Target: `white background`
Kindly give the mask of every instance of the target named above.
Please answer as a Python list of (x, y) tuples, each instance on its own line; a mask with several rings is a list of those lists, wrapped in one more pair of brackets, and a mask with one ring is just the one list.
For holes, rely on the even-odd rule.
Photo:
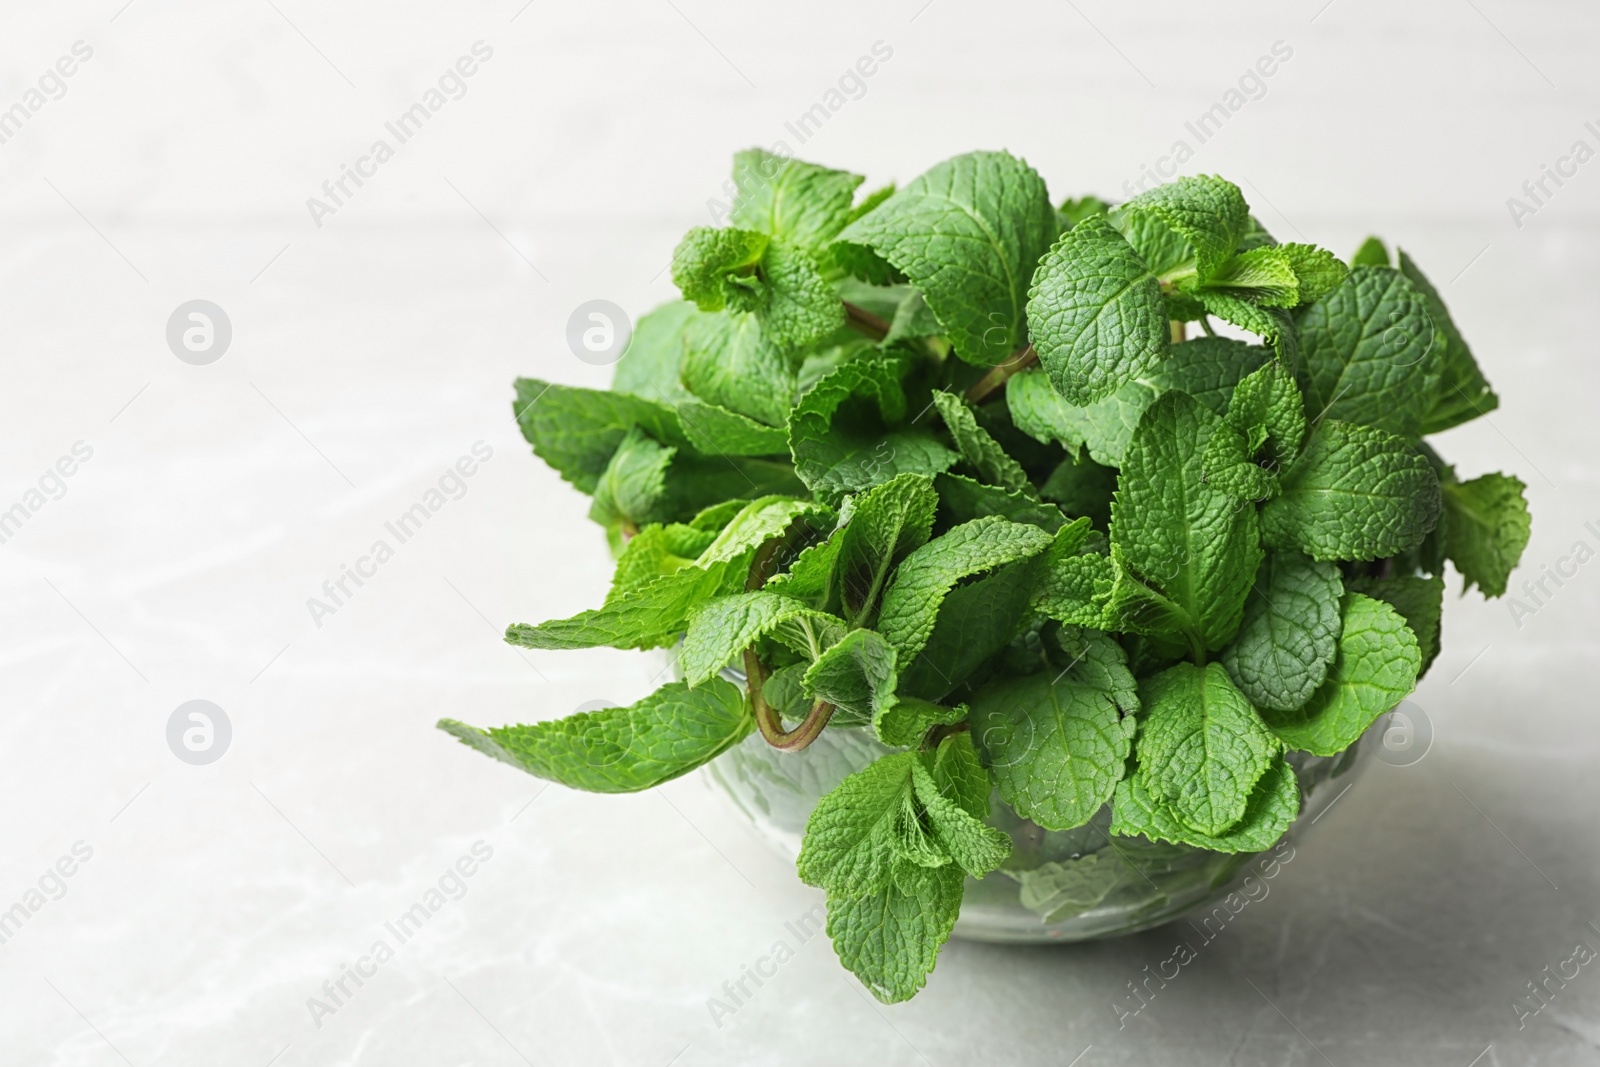
[[(962, 150), (1006, 147), (1038, 167), (1057, 198), (1093, 192), (1115, 198), (1278, 40), (1294, 54), (1185, 168), (1234, 178), (1272, 231), (1349, 253), (1369, 231), (1405, 244), (1444, 292), (1504, 406), (1436, 442), (1465, 476), (1504, 468), (1528, 482), (1535, 532), (1514, 588), (1600, 529), (1594, 363), (1600, 163), (1590, 163), (1518, 228), (1505, 202), (1600, 119), (1594, 8), (1574, 3), (1333, 0), (1200, 6), (895, 1), (797, 7), (694, 1), (317, 5), (300, 0), (12, 3), (0, 18), (0, 107), (10, 106), (79, 39), (94, 55), (0, 152), (0, 510), (81, 440), (94, 455), (0, 550), (5, 711), (0, 718), (0, 910), (15, 903), (79, 840), (94, 854), (0, 951), (0, 1063), (65, 1065), (868, 1064), (1591, 1064), (1600, 1062), (1600, 968), (1590, 965), (1520, 1030), (1512, 1002), (1581, 940), (1600, 947), (1596, 665), (1600, 562), (1585, 566), (1520, 626), (1505, 602), (1447, 595), (1444, 653), (1416, 697), (1438, 734), (1430, 756), (1407, 770), (1379, 765), (1331, 812), (1271, 890), (1121, 1030), (1110, 1004), (1173, 948), (1175, 928), (1073, 949), (950, 945), (923, 995), (892, 1009), (866, 998), (819, 937), (720, 1028), (706, 1004), (818, 901), (696, 775), (647, 796), (593, 797), (549, 787), (464, 749), (431, 727), (442, 714), (486, 725), (560, 716), (591, 700), (631, 701), (648, 691), (659, 665), (632, 653), (515, 651), (497, 638), (505, 623), (566, 615), (600, 601), (611, 562), (584, 500), (528, 454), (509, 415), (514, 375), (601, 386), (609, 373), (574, 359), (563, 337), (573, 307), (603, 297), (639, 313), (674, 294), (663, 270), (678, 235), (708, 218), (735, 149), (784, 139), (803, 157), (900, 182)], [(316, 227), (305, 205), (479, 39), (494, 56), (339, 212)], [(494, 456), (397, 556), (318, 628), (305, 605), (480, 439)], [(318, 1028), (306, 1005), (480, 839), (494, 856), (398, 955)], [(163, 334), (173, 308), (197, 297), (226, 308), (235, 336), (222, 360), (199, 368), (174, 359)], [(213, 766), (186, 766), (166, 746), (167, 716), (195, 697), (216, 701), (233, 721), (232, 748)], [(879, 40), (893, 57), (803, 146), (784, 130)]]

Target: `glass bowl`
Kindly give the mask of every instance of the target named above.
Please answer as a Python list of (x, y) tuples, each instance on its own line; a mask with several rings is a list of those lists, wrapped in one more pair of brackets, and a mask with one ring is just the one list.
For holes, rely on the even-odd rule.
[[(1017, 815), (994, 793), (988, 824), (1008, 833), (1015, 851), (1002, 868), (981, 879), (968, 879), (954, 937), (993, 942), (1066, 942), (1121, 936), (1164, 923), (1196, 909), (1215, 904), (1216, 921), (1224, 923), (1246, 903), (1265, 894), (1264, 884), (1294, 855), (1293, 846), (1355, 779), (1368, 761), (1368, 751), (1381, 740), (1382, 719), (1366, 736), (1336, 757), (1318, 757), (1296, 752), (1286, 756), (1297, 772), (1302, 796), (1301, 810), (1282, 842), (1266, 853), (1224, 854), (1199, 848), (1110, 835), (1111, 807), (1105, 804), (1086, 825), (1068, 831), (1049, 831)], [(708, 766), (709, 776), (740, 808), (770, 845), (792, 861), (798, 854), (806, 822), (818, 799), (845, 778), (891, 750), (864, 727), (830, 727), (807, 749), (793, 754), (776, 751), (756, 732)]]

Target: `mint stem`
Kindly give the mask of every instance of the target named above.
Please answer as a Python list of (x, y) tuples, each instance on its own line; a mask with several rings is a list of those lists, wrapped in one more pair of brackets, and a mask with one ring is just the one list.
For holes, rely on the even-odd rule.
[[(835, 709), (834, 704), (821, 700), (816, 701), (803, 721), (793, 730), (785, 731), (779, 713), (766, 701), (763, 690), (768, 674), (755, 648), (750, 646), (743, 653), (748, 695), (758, 729), (769, 745), (781, 751), (798, 752), (809, 746), (822, 733)], [(747, 591), (760, 590), (775, 568), (778, 556), (786, 543), (786, 536), (780, 535), (763, 543), (752, 560), (745, 587)]]
[(980, 403), (1003, 385), (1013, 376), (1038, 364), (1039, 358), (1035, 349), (1030, 345), (1015, 353), (1006, 361), (995, 366), (967, 390), (966, 398), (974, 404)]
[(874, 340), (881, 341), (888, 335), (891, 327), (889, 322), (863, 308), (847, 301), (842, 301), (848, 325)]

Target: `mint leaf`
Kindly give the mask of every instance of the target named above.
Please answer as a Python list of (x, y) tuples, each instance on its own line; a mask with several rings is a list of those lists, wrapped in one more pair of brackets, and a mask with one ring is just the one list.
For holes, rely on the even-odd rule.
[(1288, 260), (1296, 275), (1299, 303), (1309, 303), (1319, 300), (1339, 286), (1349, 274), (1349, 268), (1328, 250), (1310, 244), (1288, 243), (1276, 247)]
[(1162, 392), (1186, 392), (1214, 414), (1227, 414), (1227, 404), (1241, 378), (1261, 369), (1272, 357), (1272, 353), (1257, 344), (1250, 344), (1230, 338), (1197, 338), (1173, 346), (1166, 360), (1150, 372), (1149, 381)]
[(1278, 357), (1291, 365), (1298, 364), (1300, 344), (1294, 323), (1286, 311), (1276, 307), (1265, 307), (1225, 291), (1202, 289), (1194, 294), (1206, 312), (1243, 329), (1256, 334), (1272, 346)]
[(836, 569), (842, 613), (852, 626), (864, 625), (874, 617), (889, 576), (906, 556), (929, 541), (939, 499), (928, 476), (913, 473), (898, 475), (855, 498), (849, 522), (834, 538), (839, 542)]
[(895, 695), (898, 679), (895, 651), (881, 635), (872, 630), (859, 629), (851, 631), (825, 650), (805, 671), (802, 684), (809, 695), (836, 705), (837, 709), (831, 724), (843, 726), (872, 724), (877, 727), (882, 717), (897, 704)]
[(787, 646), (814, 659), (845, 635), (843, 620), (809, 608), (794, 599), (763, 591), (752, 591), (718, 598), (698, 608), (689, 623), (677, 664), (686, 682), (694, 687), (711, 678), (761, 638), (774, 635)]
[(912, 697), (900, 697), (881, 713), (874, 724), (880, 739), (887, 745), (909, 747), (918, 745), (930, 729), (937, 725), (947, 725), (961, 722), (968, 715), (968, 708), (964, 705), (949, 707)]
[(755, 230), (803, 248), (821, 251), (849, 221), (855, 191), (864, 180), (861, 176), (773, 154), (757, 147), (735, 153), (733, 175), (738, 191), (728, 220), (735, 226)]
[(1026, 473), (1018, 462), (1005, 452), (990, 434), (979, 426), (971, 409), (962, 397), (948, 392), (934, 391), (933, 401), (947, 429), (951, 434), (963, 459), (977, 471), (981, 480), (1010, 492), (1032, 493), (1032, 486)]
[(1252, 454), (1261, 447), (1261, 441), (1253, 441), (1258, 431), (1264, 441), (1272, 444), (1270, 458), (1277, 463), (1288, 463), (1299, 453), (1307, 427), (1301, 394), (1289, 372), (1279, 363), (1271, 362), (1240, 379), (1230, 400), (1226, 420), (1229, 425), (1253, 440)]
[(1063, 862), (1047, 862), (1033, 869), (1013, 872), (1020, 883), (1019, 899), (1023, 906), (1039, 915), (1043, 923), (1050, 923), (1082, 913), (1099, 904), (1129, 872), (1113, 853), (1091, 852)]
[(1124, 716), (1136, 715), (1141, 708), (1135, 678), (1129, 668), (1126, 654), (1114, 638), (1105, 633), (1090, 629), (1062, 628), (1058, 634), (1058, 644), (1071, 659), (1062, 676), (1075, 682), (1103, 692), (1110, 696)]
[(1357, 250), (1350, 260), (1351, 268), (1362, 266), (1374, 266), (1387, 267), (1392, 265), (1390, 259), (1388, 251), (1382, 240), (1374, 236), (1369, 236)]
[(1089, 217), (1106, 214), (1112, 207), (1109, 203), (1096, 196), (1088, 196), (1080, 198), (1068, 198), (1057, 209), (1057, 216), (1060, 227), (1063, 231), (1071, 228)]
[(1312, 418), (1329, 418), (1373, 426), (1407, 438), (1417, 437), (1438, 384), (1441, 352), (1434, 347), (1434, 326), (1424, 296), (1398, 271), (1382, 267), (1357, 267), (1342, 284), (1302, 313), (1298, 322), (1303, 360), (1300, 380)]
[(1137, 744), (1137, 762), (1147, 784), (1182, 823), (1207, 836), (1221, 835), (1243, 818), (1253, 790), (1279, 754), (1279, 743), (1220, 664), (1212, 663), (1203, 668), (1182, 662), (1141, 682), (1140, 697), (1143, 708)]
[(1337, 652), (1341, 623), (1342, 580), (1336, 564), (1316, 562), (1292, 550), (1268, 553), (1258, 569), (1237, 640), (1224, 651), (1221, 661), (1240, 690), (1256, 707), (1266, 711), (1288, 712), (1303, 706), (1324, 680)]
[(1224, 290), (1262, 306), (1273, 307), (1293, 307), (1300, 302), (1299, 284), (1293, 261), (1282, 245), (1254, 249), (1235, 255), (1224, 263), (1203, 283), (1205, 287)]
[(679, 380), (684, 348), (684, 333), (698, 313), (691, 301), (676, 300), (660, 306), (640, 317), (634, 326), (627, 348), (613, 369), (612, 390), (670, 404), (690, 399)]
[(1346, 579), (1346, 589), (1386, 602), (1399, 613), (1418, 641), (1421, 662), (1418, 676), (1420, 680), (1439, 653), (1444, 579), (1439, 576), (1394, 575), (1384, 578), (1365, 576)]
[(1002, 567), (992, 573), (953, 588), (938, 606), (933, 629), (915, 658), (902, 657), (901, 692), (931, 700), (940, 700), (982, 668), (993, 657), (1008, 647), (1024, 624), (1033, 588), (1035, 569), (1026, 561)]
[(992, 517), (963, 524), (917, 548), (902, 561), (883, 599), (877, 628), (898, 651), (902, 663), (910, 663), (928, 642), (944, 600), (961, 580), (1000, 569), (1004, 565), (1040, 554), (1051, 542), (1052, 537), (1035, 527)]
[(1141, 416), (1158, 395), (1158, 390), (1143, 380), (1130, 380), (1108, 396), (1091, 404), (1080, 406), (1070, 405), (1055, 391), (1046, 375), (1034, 371), (1014, 378), (1007, 384), (1007, 400), (1018, 429), (1041, 441), (1057, 441), (1075, 452), (1085, 446), (1095, 462), (1107, 466), (1118, 466)]
[(1505, 594), (1510, 574), (1517, 564), (1530, 537), (1531, 521), (1524, 494), (1526, 486), (1519, 478), (1492, 472), (1466, 482), (1447, 481), (1441, 488), (1446, 519), (1446, 548), (1448, 557), (1464, 578), (1463, 592), (1476, 584), (1487, 598)]
[(1000, 364), (1025, 344), (1027, 327), (1024, 312), (1034, 268), (1057, 234), (1058, 225), (1043, 182), (1028, 164), (1003, 152), (973, 152), (941, 163), (908, 184), (871, 212), (852, 223), (839, 235), (840, 244), (865, 246), (906, 276), (920, 291), (962, 360), (982, 367)]
[(531, 725), (508, 726), (482, 730), (447, 718), (437, 724), (467, 745), (537, 776), (577, 789), (607, 793), (632, 792), (652, 787), (703, 765), (744, 738), (754, 725), (741, 692), (729, 683), (718, 679), (696, 690), (680, 682), (672, 682), (627, 708), (607, 708)]
[(1101, 216), (1084, 220), (1062, 236), (1040, 263), (1028, 295), (1027, 318), (1034, 348), (1057, 391), (1071, 404), (1085, 405), (1105, 397), (1158, 363), (1165, 354), (1171, 337), (1158, 280), (1125, 239)]
[(689, 525), (676, 523), (667, 525), (653, 524), (644, 527), (628, 541), (618, 559), (608, 599), (632, 594), (634, 590), (650, 581), (690, 566), (716, 536), (717, 529), (701, 530)]
[(797, 868), (801, 880), (829, 891), (831, 904), (832, 895), (850, 896), (883, 891), (888, 888), (895, 854), (892, 843), (901, 835), (905, 813), (912, 800), (911, 768), (918, 757), (913, 752), (883, 756), (862, 770), (850, 775), (820, 799), (808, 819)]
[(989, 515), (997, 515), (1012, 521), (1034, 525), (1048, 533), (1053, 533), (1066, 523), (1064, 515), (1054, 504), (1041, 502), (1032, 492), (1010, 492), (996, 486), (984, 484), (963, 475), (946, 473), (937, 476), (934, 483), (938, 494), (941, 520), (946, 525), (956, 525)]
[(1096, 463), (1086, 457), (1078, 460), (1068, 457), (1055, 468), (1039, 488), (1040, 498), (1058, 504), (1064, 515), (1089, 518), (1094, 525), (1103, 530), (1109, 526), (1111, 501), (1116, 485), (1116, 470)]
[(753, 312), (764, 304), (764, 290), (757, 268), (770, 243), (767, 235), (743, 229), (696, 227), (688, 232), (674, 251), (671, 266), (672, 280), (686, 298), (703, 311), (717, 311), (727, 308), (741, 312)]
[(1052, 831), (1082, 826), (1109, 798), (1123, 771), (1134, 729), (1134, 720), (1121, 718), (1115, 700), (1106, 691), (1073, 681), (1056, 681), (1049, 672), (995, 682), (975, 694), (969, 719), (976, 744), (981, 748), (1003, 799), (1020, 815)]
[(1443, 348), (1439, 383), (1422, 421), (1422, 434), (1438, 433), (1493, 411), (1499, 406), (1499, 399), (1487, 383), (1470, 350), (1436, 290), (1403, 249), (1398, 250), (1398, 268), (1426, 301), (1430, 318), (1442, 338)]
[(1202, 175), (1182, 178), (1142, 193), (1116, 209), (1120, 216), (1153, 215), (1186, 240), (1192, 249), (1196, 272), (1202, 280), (1211, 279), (1232, 258), (1240, 240), (1250, 228), (1248, 207), (1238, 187), (1216, 176)]
[(1183, 844), (1225, 853), (1258, 852), (1272, 847), (1283, 835), (1300, 811), (1300, 792), (1293, 768), (1281, 758), (1276, 758), (1252, 792), (1243, 818), (1222, 835), (1209, 835), (1198, 832), (1180, 821), (1149, 786), (1141, 772), (1133, 774), (1118, 783), (1113, 804), (1112, 834), (1127, 837), (1142, 836), (1150, 840)]
[(537, 455), (582, 492), (593, 493), (612, 456), (632, 428), (638, 426), (656, 440), (671, 445), (688, 445), (670, 407), (625, 394), (554, 385), (536, 379), (520, 378), (515, 382), (517, 394), (513, 409), (522, 432)]
[(896, 1003), (912, 998), (922, 987), (934, 967), (939, 949), (948, 938), (959, 913), (964, 884), (962, 871), (954, 865), (928, 868), (902, 862), (896, 865), (893, 879), (879, 889), (858, 896), (838, 898), (830, 891), (826, 927), (841, 962), (883, 1003)]
[(865, 489), (904, 473), (936, 474), (948, 468), (958, 458), (927, 429), (905, 424), (906, 398), (900, 383), (901, 362), (890, 359), (863, 359), (843, 364), (819, 381), (789, 414), (789, 440), (797, 474), (812, 491), (829, 496)]
[(761, 271), (768, 288), (767, 300), (758, 313), (764, 331), (774, 343), (787, 348), (797, 348), (821, 340), (845, 325), (845, 312), (836, 291), (823, 273), (821, 266), (809, 251), (775, 240), (762, 258)]
[(977, 817), (970, 813), (956, 800), (942, 793), (939, 785), (921, 760), (912, 762), (912, 775), (915, 794), (924, 809), (935, 841), (965, 873), (974, 878), (981, 878), (999, 867), (1011, 853), (1012, 845), (1009, 835), (998, 829), (987, 826)]
[(1031, 609), (1044, 617), (1072, 625), (1096, 627), (1103, 624), (1115, 574), (1112, 560), (1084, 548), (1089, 526), (1087, 518), (1081, 518), (1057, 531), (1041, 562), (1032, 597)]
[(815, 503), (767, 496), (745, 505), (690, 566), (685, 566), (638, 586), (616, 591), (602, 608), (534, 626), (514, 623), (506, 632), (507, 642), (529, 648), (566, 649), (608, 645), (619, 648), (647, 648), (669, 646), (684, 629), (692, 610), (709, 600), (738, 591), (743, 586), (756, 549), (768, 539), (784, 533), (794, 522), (826, 516), (827, 509)]
[(760, 323), (750, 314), (699, 315), (690, 323), (686, 336), (686, 350), (681, 369), (682, 383), (700, 399), (773, 426), (782, 426), (799, 393), (796, 372), (783, 352), (763, 333)]
[(672, 280), (701, 311), (747, 313), (758, 315), (764, 332), (772, 343), (789, 349), (819, 340), (845, 323), (842, 305), (814, 257), (802, 248), (751, 230), (698, 227), (691, 229), (673, 253)]
[(1388, 604), (1354, 592), (1346, 594), (1339, 652), (1330, 677), (1303, 708), (1287, 714), (1271, 713), (1267, 722), (1287, 747), (1325, 757), (1337, 754), (1356, 741), (1379, 716), (1392, 709), (1414, 689), (1421, 663), (1418, 641), (1398, 612)]
[(666, 494), (666, 473), (677, 449), (654, 442), (635, 425), (626, 434), (597, 483), (589, 517), (602, 525), (631, 524), (636, 526), (673, 517), (662, 513), (660, 506)]
[(951, 798), (970, 814), (980, 819), (986, 818), (990, 811), (990, 798), (993, 787), (988, 773), (981, 763), (969, 730), (943, 737), (935, 749), (919, 753), (919, 757), (929, 769), (942, 794)]
[(1221, 422), (1195, 400), (1182, 393), (1167, 393), (1145, 413), (1125, 455), (1112, 508), (1111, 542), (1134, 575), (1173, 605), (1182, 631), (1195, 643), (1210, 649), (1221, 649), (1237, 631), (1246, 594), (1261, 555), (1255, 510), (1239, 506), (1230, 496), (1205, 483), (1203, 473), (1205, 442)]
[(1329, 419), (1316, 426), (1300, 457), (1280, 476), (1281, 494), (1261, 508), (1262, 537), (1270, 548), (1295, 548), (1319, 560), (1367, 560), (1394, 555), (1418, 544), (1438, 520), (1440, 510), (1439, 481), (1428, 461), (1400, 438), (1379, 429)]

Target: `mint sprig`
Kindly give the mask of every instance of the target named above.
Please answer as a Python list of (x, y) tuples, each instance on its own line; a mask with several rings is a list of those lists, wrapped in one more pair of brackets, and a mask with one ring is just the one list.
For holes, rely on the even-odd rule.
[(618, 559), (604, 603), (570, 618), (508, 628), (507, 641), (533, 649), (676, 648), (678, 677), (631, 706), (485, 730), (444, 719), (439, 726), (480, 752), (572, 788), (618, 793), (651, 787), (701, 766), (736, 744), (769, 744), (794, 760), (826, 730), (861, 729), (885, 754), (820, 798), (809, 820), (797, 871), (828, 895), (828, 929), (840, 959), (880, 1000), (905, 1000), (922, 988), (959, 916), (964, 886), (1005, 864), (1026, 905), (1049, 917), (1100, 902), (1111, 886), (1095, 855), (1030, 869), (1000, 827), (1024, 819), (1052, 832), (1084, 825), (1108, 804), (1119, 856), (1147, 841), (1229, 853), (1271, 848), (1300, 811), (1300, 788), (1286, 753), (1338, 754), (1409, 693), (1439, 651), (1445, 569), (1489, 596), (1502, 595), (1530, 534), (1524, 483), (1506, 473), (1460, 478), (1422, 438), (1493, 410), (1499, 402), (1436, 291), (1409, 255), (1369, 239), (1347, 263), (1315, 244), (1276, 242), (1234, 185), (1217, 176), (1185, 177), (1118, 205), (1083, 196), (1053, 206), (1040, 175), (1008, 152), (972, 152), (864, 197), (858, 175), (753, 149), (736, 156), (729, 226), (690, 230), (672, 257), (681, 296), (641, 317), (609, 391), (519, 379), (514, 414), (534, 452), (585, 494)]

